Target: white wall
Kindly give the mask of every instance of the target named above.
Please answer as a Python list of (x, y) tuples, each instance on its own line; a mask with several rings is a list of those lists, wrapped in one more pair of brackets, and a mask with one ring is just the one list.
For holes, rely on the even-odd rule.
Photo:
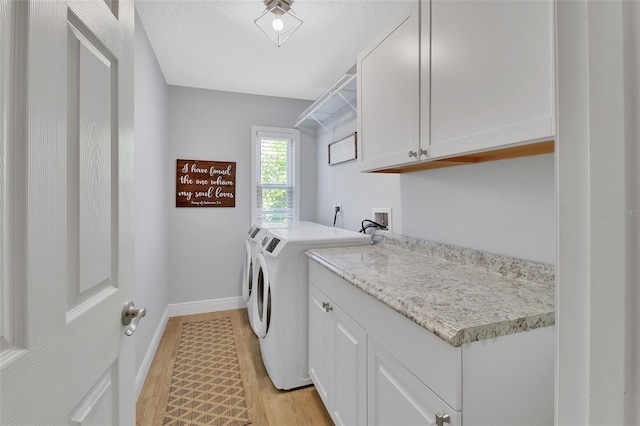
[(408, 235), (434, 241), (547, 263), (555, 263), (555, 213), (554, 158), (552, 154), (524, 157), (472, 165), (459, 166), (402, 174), (401, 180), (403, 231)]
[(371, 207), (391, 207), (393, 232), (434, 241), (542, 262), (555, 263), (555, 216), (554, 159), (553, 154), (393, 175), (385, 174), (359, 173), (357, 161), (333, 166), (327, 166), (327, 144), (356, 131), (356, 115), (348, 108), (343, 108), (336, 116), (337, 125), (334, 137), (318, 127), (318, 204), (317, 217), (320, 223), (331, 224), (333, 201), (342, 202), (344, 213), (342, 227), (357, 230), (361, 220), (371, 216)]
[(139, 371), (168, 303), (168, 217), (171, 206), (168, 191), (170, 175), (167, 171), (168, 155), (167, 97), (168, 89), (142, 24), (136, 11), (135, 30), (135, 159), (136, 221), (135, 225), (136, 285), (136, 296), (134, 303), (138, 306), (147, 308), (147, 314), (135, 334), (136, 360), (136, 371)]
[[(626, 135), (627, 148), (626, 155), (627, 181), (629, 185), (627, 189), (627, 210), (640, 209), (640, 64), (640, 2), (625, 2), (623, 8), (624, 13), (625, 73), (625, 79)], [(640, 264), (640, 217), (627, 217), (627, 255), (626, 340), (627, 344), (626, 353), (626, 379), (625, 424), (630, 425), (640, 424)]]
[[(231, 161), (237, 162), (236, 208), (175, 208), (175, 200), (169, 210), (169, 268), (170, 286), (169, 303), (179, 303), (241, 296), (240, 284), (244, 242), (250, 225), (250, 172), (251, 126), (292, 127), (300, 113), (310, 105), (310, 101), (289, 99), (169, 86), (169, 159), (165, 166), (165, 174), (170, 175), (173, 180), (164, 190), (174, 198), (176, 159)], [(305, 207), (301, 212), (301, 220), (315, 220), (315, 189), (316, 185), (314, 132), (301, 130), (301, 204)]]

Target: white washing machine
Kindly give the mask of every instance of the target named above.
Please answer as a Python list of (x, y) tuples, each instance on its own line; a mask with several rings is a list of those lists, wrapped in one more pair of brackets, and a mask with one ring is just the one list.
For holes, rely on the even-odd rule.
[(245, 243), (245, 254), (243, 263), (242, 282), (242, 296), (247, 305), (249, 321), (253, 329), (253, 306), (255, 298), (252, 292), (254, 272), (254, 267), (257, 255), (261, 247), (260, 243), (265, 236), (268, 229), (285, 228), (312, 227), (326, 227), (322, 225), (311, 222), (301, 221), (303, 222), (277, 223), (268, 223), (254, 224), (248, 232), (248, 237)]
[(337, 228), (322, 228), (270, 229), (261, 244), (262, 248), (256, 259), (254, 281), (254, 292), (256, 297), (253, 307), (254, 330), (259, 338), (262, 356), (267, 371), (276, 388), (287, 390), (311, 384), (308, 369), (308, 258), (305, 253), (308, 249), (365, 245), (371, 244), (371, 236)]

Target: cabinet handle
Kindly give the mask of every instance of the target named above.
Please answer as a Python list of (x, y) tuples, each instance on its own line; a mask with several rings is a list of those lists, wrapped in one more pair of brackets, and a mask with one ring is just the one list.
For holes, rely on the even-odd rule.
[(329, 312), (333, 310), (333, 309), (329, 303), (328, 302), (324, 302), (323, 301), (322, 306), (325, 311), (325, 312)]
[(436, 426), (444, 426), (444, 423), (450, 423), (450, 417), (448, 414), (444, 414), (442, 415), (438, 413), (436, 413), (435, 416), (436, 422)]
[(419, 153), (419, 155), (425, 155), (426, 157), (427, 153), (427, 150), (422, 148), (420, 148)]
[(409, 153), (409, 157), (416, 157), (416, 158), (418, 157), (418, 153), (415, 151), (410, 150)]

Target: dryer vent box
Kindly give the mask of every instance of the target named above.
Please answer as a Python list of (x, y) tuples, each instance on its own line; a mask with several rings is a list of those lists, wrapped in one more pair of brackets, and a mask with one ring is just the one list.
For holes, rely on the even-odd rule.
[(372, 220), (378, 223), (387, 227), (389, 232), (393, 231), (392, 230), (391, 225), (391, 208), (372, 208)]

